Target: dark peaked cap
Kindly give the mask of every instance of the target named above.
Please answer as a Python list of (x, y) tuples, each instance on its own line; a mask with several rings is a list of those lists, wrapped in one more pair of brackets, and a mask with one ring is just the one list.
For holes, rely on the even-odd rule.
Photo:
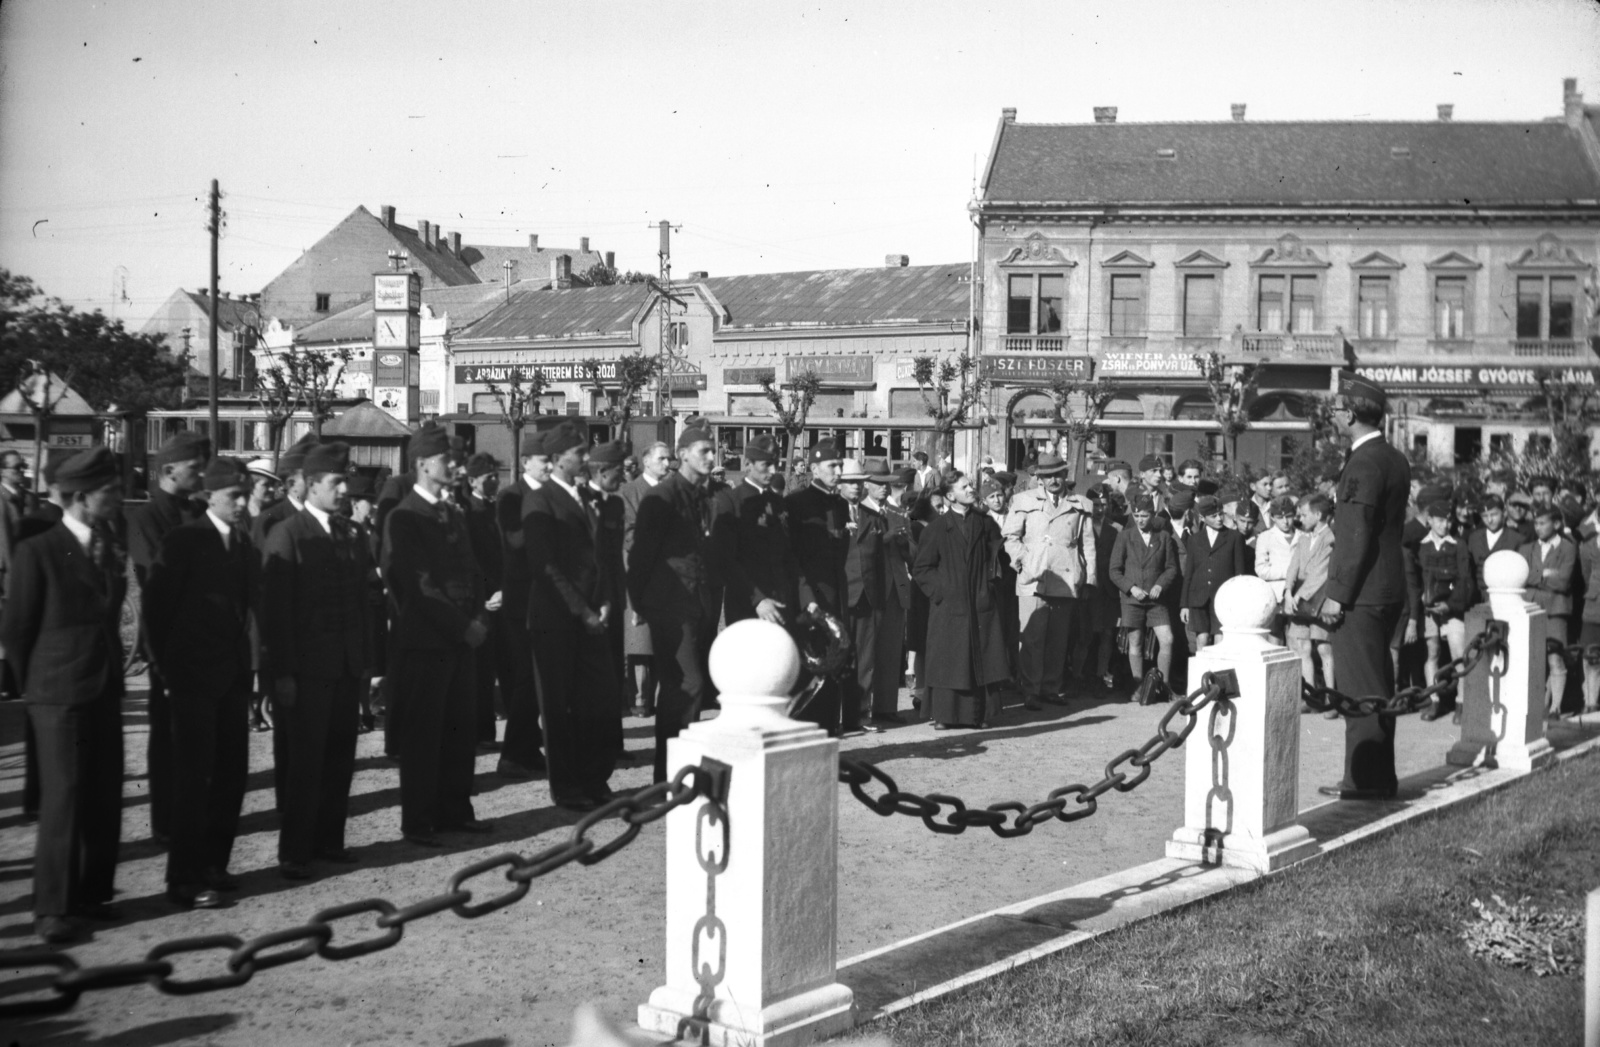
[(600, 444), (594, 447), (589, 456), (589, 462), (594, 465), (601, 466), (607, 466), (621, 464), (627, 457), (627, 450), (619, 440)]
[(203, 484), (206, 491), (211, 492), (244, 486), (246, 482), (246, 471), (243, 464), (236, 459), (219, 455), (211, 460), (204, 473)]
[(57, 488), (64, 493), (97, 490), (117, 480), (119, 476), (116, 460), (111, 451), (102, 444), (74, 455), (61, 464), (54, 475)]
[(306, 455), (311, 448), (316, 446), (319, 441), (315, 435), (308, 433), (281, 455), (278, 462), (277, 475), (281, 478), (285, 478), (302, 469)]
[(167, 464), (197, 460), (204, 460), (210, 456), (210, 442), (208, 438), (196, 432), (184, 431), (175, 434), (162, 444), (154, 456), (154, 467), (158, 469)]
[(1364, 400), (1383, 410), (1387, 410), (1387, 395), (1379, 385), (1349, 371), (1340, 371), (1339, 376), (1339, 393), (1348, 400)]
[(553, 458), (557, 457), (574, 448), (587, 447), (589, 440), (586, 428), (578, 423), (567, 421), (544, 434), (543, 453)]
[(324, 473), (333, 473), (344, 474), (349, 468), (349, 445), (343, 442), (336, 441), (315, 446), (307, 452), (303, 465), (303, 470), (308, 477)]
[(423, 427), (413, 434), (410, 441), (409, 456), (412, 461), (422, 458), (432, 457), (450, 452), (452, 448), (449, 433), (434, 424)]

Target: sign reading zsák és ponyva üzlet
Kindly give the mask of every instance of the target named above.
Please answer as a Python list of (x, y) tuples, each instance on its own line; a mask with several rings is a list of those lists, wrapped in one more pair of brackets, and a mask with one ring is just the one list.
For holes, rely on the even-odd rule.
[(1585, 386), (1596, 386), (1597, 373), (1594, 369), (1576, 368), (1541, 368), (1509, 366), (1400, 366), (1364, 366), (1356, 369), (1359, 375), (1386, 388), (1396, 389), (1417, 388), (1496, 389), (1535, 392), (1539, 389), (1538, 375), (1545, 373), (1557, 382)]

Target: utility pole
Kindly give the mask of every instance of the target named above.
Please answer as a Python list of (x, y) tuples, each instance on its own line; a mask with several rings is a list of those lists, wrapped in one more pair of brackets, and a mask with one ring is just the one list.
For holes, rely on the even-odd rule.
[(670, 344), (673, 327), (671, 316), (671, 276), (670, 245), (671, 225), (666, 219), (659, 222), (660, 243), (658, 252), (659, 264), (659, 281), (663, 290), (659, 311), (658, 368), (658, 413), (663, 417), (671, 415), (673, 408), (673, 392), (671, 374), (672, 354)]
[(212, 179), (210, 193), (210, 222), (208, 229), (210, 236), (209, 347), (209, 435), (213, 443), (213, 449), (218, 451), (217, 442), (220, 438), (218, 412), (219, 381), (218, 376), (219, 357), (218, 344), (219, 279), (218, 250), (221, 217), (220, 206), (220, 193), (218, 180)]

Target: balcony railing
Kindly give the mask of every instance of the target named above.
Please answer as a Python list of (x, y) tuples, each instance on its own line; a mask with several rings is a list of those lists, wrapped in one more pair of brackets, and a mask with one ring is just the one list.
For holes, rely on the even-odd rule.
[(1280, 362), (1302, 361), (1321, 363), (1340, 363), (1343, 358), (1343, 336), (1338, 334), (1276, 333), (1260, 333), (1240, 332), (1236, 337), (1239, 351), (1247, 358), (1264, 358)]
[(1179, 336), (1176, 340), (1177, 349), (1180, 353), (1193, 354), (1204, 354), (1221, 351), (1223, 340), (1218, 336)]
[(1004, 352), (1065, 352), (1069, 340), (1068, 336), (1060, 335), (1006, 335), (1003, 340)]
[(1398, 342), (1394, 339), (1359, 339), (1351, 341), (1358, 359), (1378, 359), (1396, 356)]
[(1512, 354), (1517, 357), (1560, 359), (1572, 359), (1589, 355), (1582, 341), (1574, 339), (1515, 339), (1511, 342)]

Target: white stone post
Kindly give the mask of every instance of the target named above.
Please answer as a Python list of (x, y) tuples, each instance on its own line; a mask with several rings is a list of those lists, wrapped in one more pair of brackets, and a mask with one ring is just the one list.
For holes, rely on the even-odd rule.
[(706, 800), (676, 809), (666, 817), (666, 980), (639, 1009), (639, 1025), (648, 1030), (729, 1047), (788, 1047), (833, 1036), (854, 1025), (852, 990), (836, 981), (837, 902), (838, 742), (816, 726), (787, 718), (788, 695), (801, 668), (797, 649), (782, 627), (753, 618), (733, 624), (716, 639), (710, 655), (710, 673), (719, 688), (722, 711), (716, 719), (696, 723), (668, 745), (668, 773), (709, 756), (731, 767), (725, 827)]
[(1204, 673), (1232, 670), (1238, 682), (1238, 698), (1209, 704), (1185, 744), (1186, 758), (1185, 821), (1166, 846), (1169, 857), (1269, 872), (1317, 852), (1318, 844), (1297, 821), (1301, 687), (1301, 662), (1292, 652), (1271, 642), (1267, 630), (1279, 607), (1269, 584), (1253, 576), (1239, 576), (1224, 582), (1214, 601), (1223, 639), (1190, 659), (1189, 680), (1191, 691), (1198, 687)]
[(1518, 551), (1502, 550), (1491, 555), (1485, 563), (1484, 574), (1489, 600), (1468, 612), (1466, 631), (1469, 640), (1480, 632), (1490, 617), (1506, 622), (1509, 629), (1506, 655), (1482, 659), (1461, 684), (1462, 711), (1460, 739), (1447, 754), (1447, 762), (1457, 766), (1484, 766), (1526, 771), (1552, 763), (1556, 756), (1544, 734), (1547, 623), (1545, 610), (1524, 598), (1529, 565)]

